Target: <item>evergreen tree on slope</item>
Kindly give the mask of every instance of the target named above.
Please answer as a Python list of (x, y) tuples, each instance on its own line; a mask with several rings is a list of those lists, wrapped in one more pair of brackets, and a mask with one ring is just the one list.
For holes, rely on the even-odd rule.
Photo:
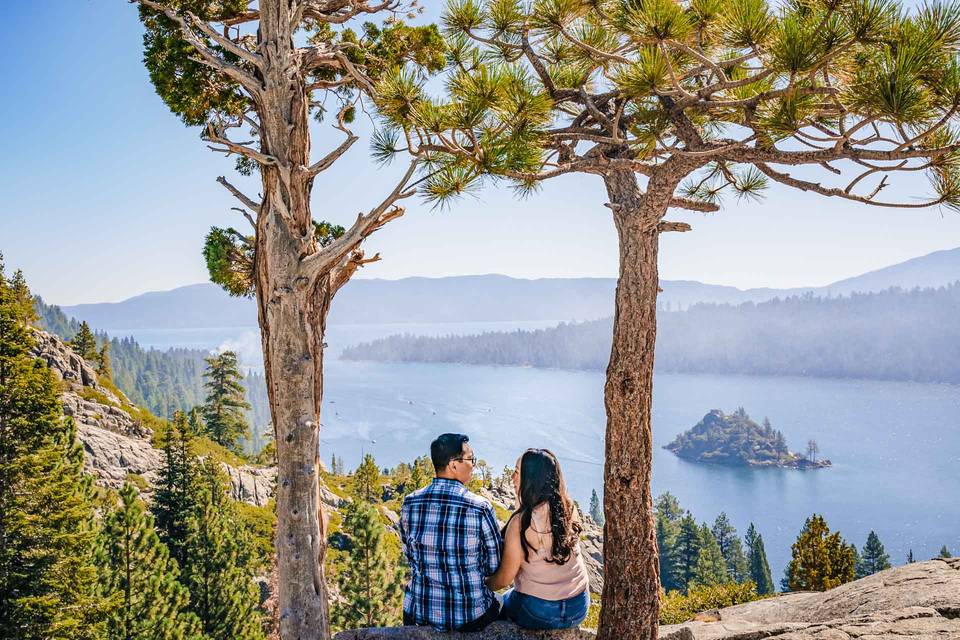
[(701, 547), (692, 584), (694, 586), (712, 586), (731, 582), (726, 569), (726, 563), (719, 545), (710, 528), (704, 523), (700, 529)]
[(207, 369), (204, 375), (206, 379), (205, 387), (208, 393), (203, 409), (206, 430), (211, 439), (237, 453), (241, 452), (240, 440), (250, 437), (249, 425), (246, 418), (246, 412), (251, 408), (245, 399), (245, 390), (241, 382), (244, 376), (240, 373), (236, 354), (231, 351), (225, 351), (217, 355), (206, 359)]
[(191, 609), (199, 619), (205, 636), (213, 640), (263, 640), (262, 621), (259, 609), (259, 592), (253, 580), (253, 552), (248, 536), (231, 511), (222, 474), (213, 462), (205, 461), (199, 465), (195, 513), (189, 518), (182, 581), (189, 587)]
[(119, 606), (108, 619), (107, 640), (197, 640), (201, 638), (199, 620), (189, 610), (189, 591), (178, 581), (179, 569), (160, 540), (153, 526), (153, 519), (146, 511), (133, 486), (126, 483), (121, 491), (119, 504), (104, 516), (97, 553), (101, 589), (105, 596), (117, 598)]
[(82, 475), (83, 451), (77, 440), (74, 422), (63, 418), (56, 379), (48, 368), (28, 353), (33, 344), (28, 323), (33, 320), (32, 299), (20, 273), (10, 281), (5, 278), (0, 257), (0, 637), (4, 640), (90, 640), (101, 636), (108, 605), (97, 594), (93, 557), (95, 533), (90, 481)]
[(398, 567), (392, 566), (388, 559), (384, 538), (385, 529), (374, 506), (362, 501), (353, 501), (346, 509), (343, 529), (350, 542), (349, 558), (339, 577), (339, 586), (346, 603), (335, 606), (333, 613), (333, 622), (339, 629), (394, 625), (400, 621), (402, 609), (402, 587), (403, 577)]
[(731, 579), (738, 583), (743, 583), (749, 579), (749, 565), (743, 551), (742, 543), (736, 531), (725, 512), (720, 512), (711, 530), (726, 562), (727, 571)]
[(196, 465), (191, 447), (191, 431), (185, 415), (181, 412), (176, 412), (172, 421), (162, 436), (162, 465), (159, 471), (154, 497), (151, 509), (160, 540), (169, 550), (171, 555), (179, 566), (183, 567), (187, 559), (185, 546), (188, 534), (188, 523), (196, 508)]
[(867, 542), (863, 546), (863, 551), (858, 558), (857, 567), (857, 578), (863, 578), (883, 570), (890, 568), (890, 557), (884, 548), (880, 538), (875, 531), (871, 531), (867, 536)]
[(758, 594), (763, 595), (770, 594), (775, 591), (771, 573), (765, 551), (762, 535), (757, 532), (752, 522), (748, 528), (745, 538), (750, 578), (756, 585)]

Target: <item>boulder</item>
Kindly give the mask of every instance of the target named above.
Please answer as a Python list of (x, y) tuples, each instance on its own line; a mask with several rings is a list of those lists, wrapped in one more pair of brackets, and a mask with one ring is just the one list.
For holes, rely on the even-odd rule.
[(96, 484), (116, 489), (121, 488), (129, 474), (140, 475), (151, 487), (156, 480), (157, 472), (161, 465), (161, 453), (152, 447), (148, 441), (138, 438), (126, 436), (116, 432), (86, 423), (78, 423), (78, 437), (84, 448), (84, 470), (95, 478)]
[(872, 640), (924, 639), (960, 640), (960, 557), (908, 564), (887, 570), (824, 592), (791, 593), (715, 611), (714, 622), (696, 621), (661, 627), (661, 637), (685, 629), (690, 632), (690, 640), (732, 640), (742, 638), (773, 638), (787, 640), (846, 640), (854, 638), (868, 638)]

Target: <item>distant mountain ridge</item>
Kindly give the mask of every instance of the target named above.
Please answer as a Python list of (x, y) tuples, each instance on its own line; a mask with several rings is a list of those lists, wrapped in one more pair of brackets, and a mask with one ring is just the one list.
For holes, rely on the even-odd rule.
[[(616, 281), (612, 278), (548, 278), (531, 280), (493, 274), (437, 278), (415, 277), (396, 280), (354, 279), (339, 293), (330, 318), (330, 324), (592, 320), (612, 315)], [(61, 307), (66, 314), (104, 329), (163, 329), (256, 326), (256, 309), (252, 300), (230, 297), (215, 285), (203, 283), (139, 295), (117, 303), (95, 303)], [(667, 309), (685, 309), (696, 303), (740, 304), (746, 302), (760, 302), (810, 293), (820, 297), (875, 292), (890, 288), (938, 287), (960, 280), (960, 247), (933, 253), (820, 287), (782, 289), (762, 288), (742, 290), (734, 287), (683, 280), (661, 282), (660, 304)]]

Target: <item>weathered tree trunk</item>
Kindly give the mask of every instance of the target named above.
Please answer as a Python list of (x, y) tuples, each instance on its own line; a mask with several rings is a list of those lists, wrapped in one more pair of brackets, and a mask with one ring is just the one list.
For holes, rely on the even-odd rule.
[(604, 479), (604, 563), (605, 579), (598, 635), (599, 640), (656, 640), (659, 614), (659, 566), (651, 492), (652, 460), (651, 410), (658, 283), (658, 224), (667, 206), (639, 191), (634, 173), (629, 172), (611, 172), (605, 179), (619, 239), (619, 277), (617, 286), (612, 348), (606, 375), (605, 404), (607, 419)]
[(327, 538), (319, 500), (319, 430), (323, 383), (322, 360), (326, 319), (333, 293), (329, 273), (311, 273), (302, 259), (316, 251), (310, 204), (312, 181), (306, 170), (310, 163), (309, 102), (300, 73), (292, 32), (291, 3), (284, 0), (261, 0), (260, 7), (259, 47), (264, 60), (262, 103), (256, 105), (260, 123), (261, 151), (276, 160), (276, 164), (262, 165), (263, 199), (257, 221), (255, 279), (266, 377), (277, 450), (277, 523), (275, 543), (277, 558), (280, 637), (284, 640), (324, 640), (329, 637), (328, 600), (323, 565)]

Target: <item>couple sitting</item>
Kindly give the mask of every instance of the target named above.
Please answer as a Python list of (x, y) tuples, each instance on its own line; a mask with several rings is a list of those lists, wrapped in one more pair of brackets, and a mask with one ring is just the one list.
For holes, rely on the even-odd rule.
[[(508, 619), (527, 629), (558, 629), (578, 626), (585, 619), (589, 605), (588, 577), (579, 547), (579, 517), (573, 501), (569, 498), (556, 457), (546, 449), (528, 449), (517, 462), (512, 480), (519, 504), (501, 533), (491, 503), (466, 489), (477, 460), (464, 434), (443, 434), (431, 444), (431, 458), (437, 474), (431, 484), (405, 497), (400, 518), (401, 534), (412, 574), (404, 596), (404, 625), (428, 625), (443, 631), (479, 631), (496, 619)], [(512, 585), (503, 597), (502, 607), (494, 591)]]

